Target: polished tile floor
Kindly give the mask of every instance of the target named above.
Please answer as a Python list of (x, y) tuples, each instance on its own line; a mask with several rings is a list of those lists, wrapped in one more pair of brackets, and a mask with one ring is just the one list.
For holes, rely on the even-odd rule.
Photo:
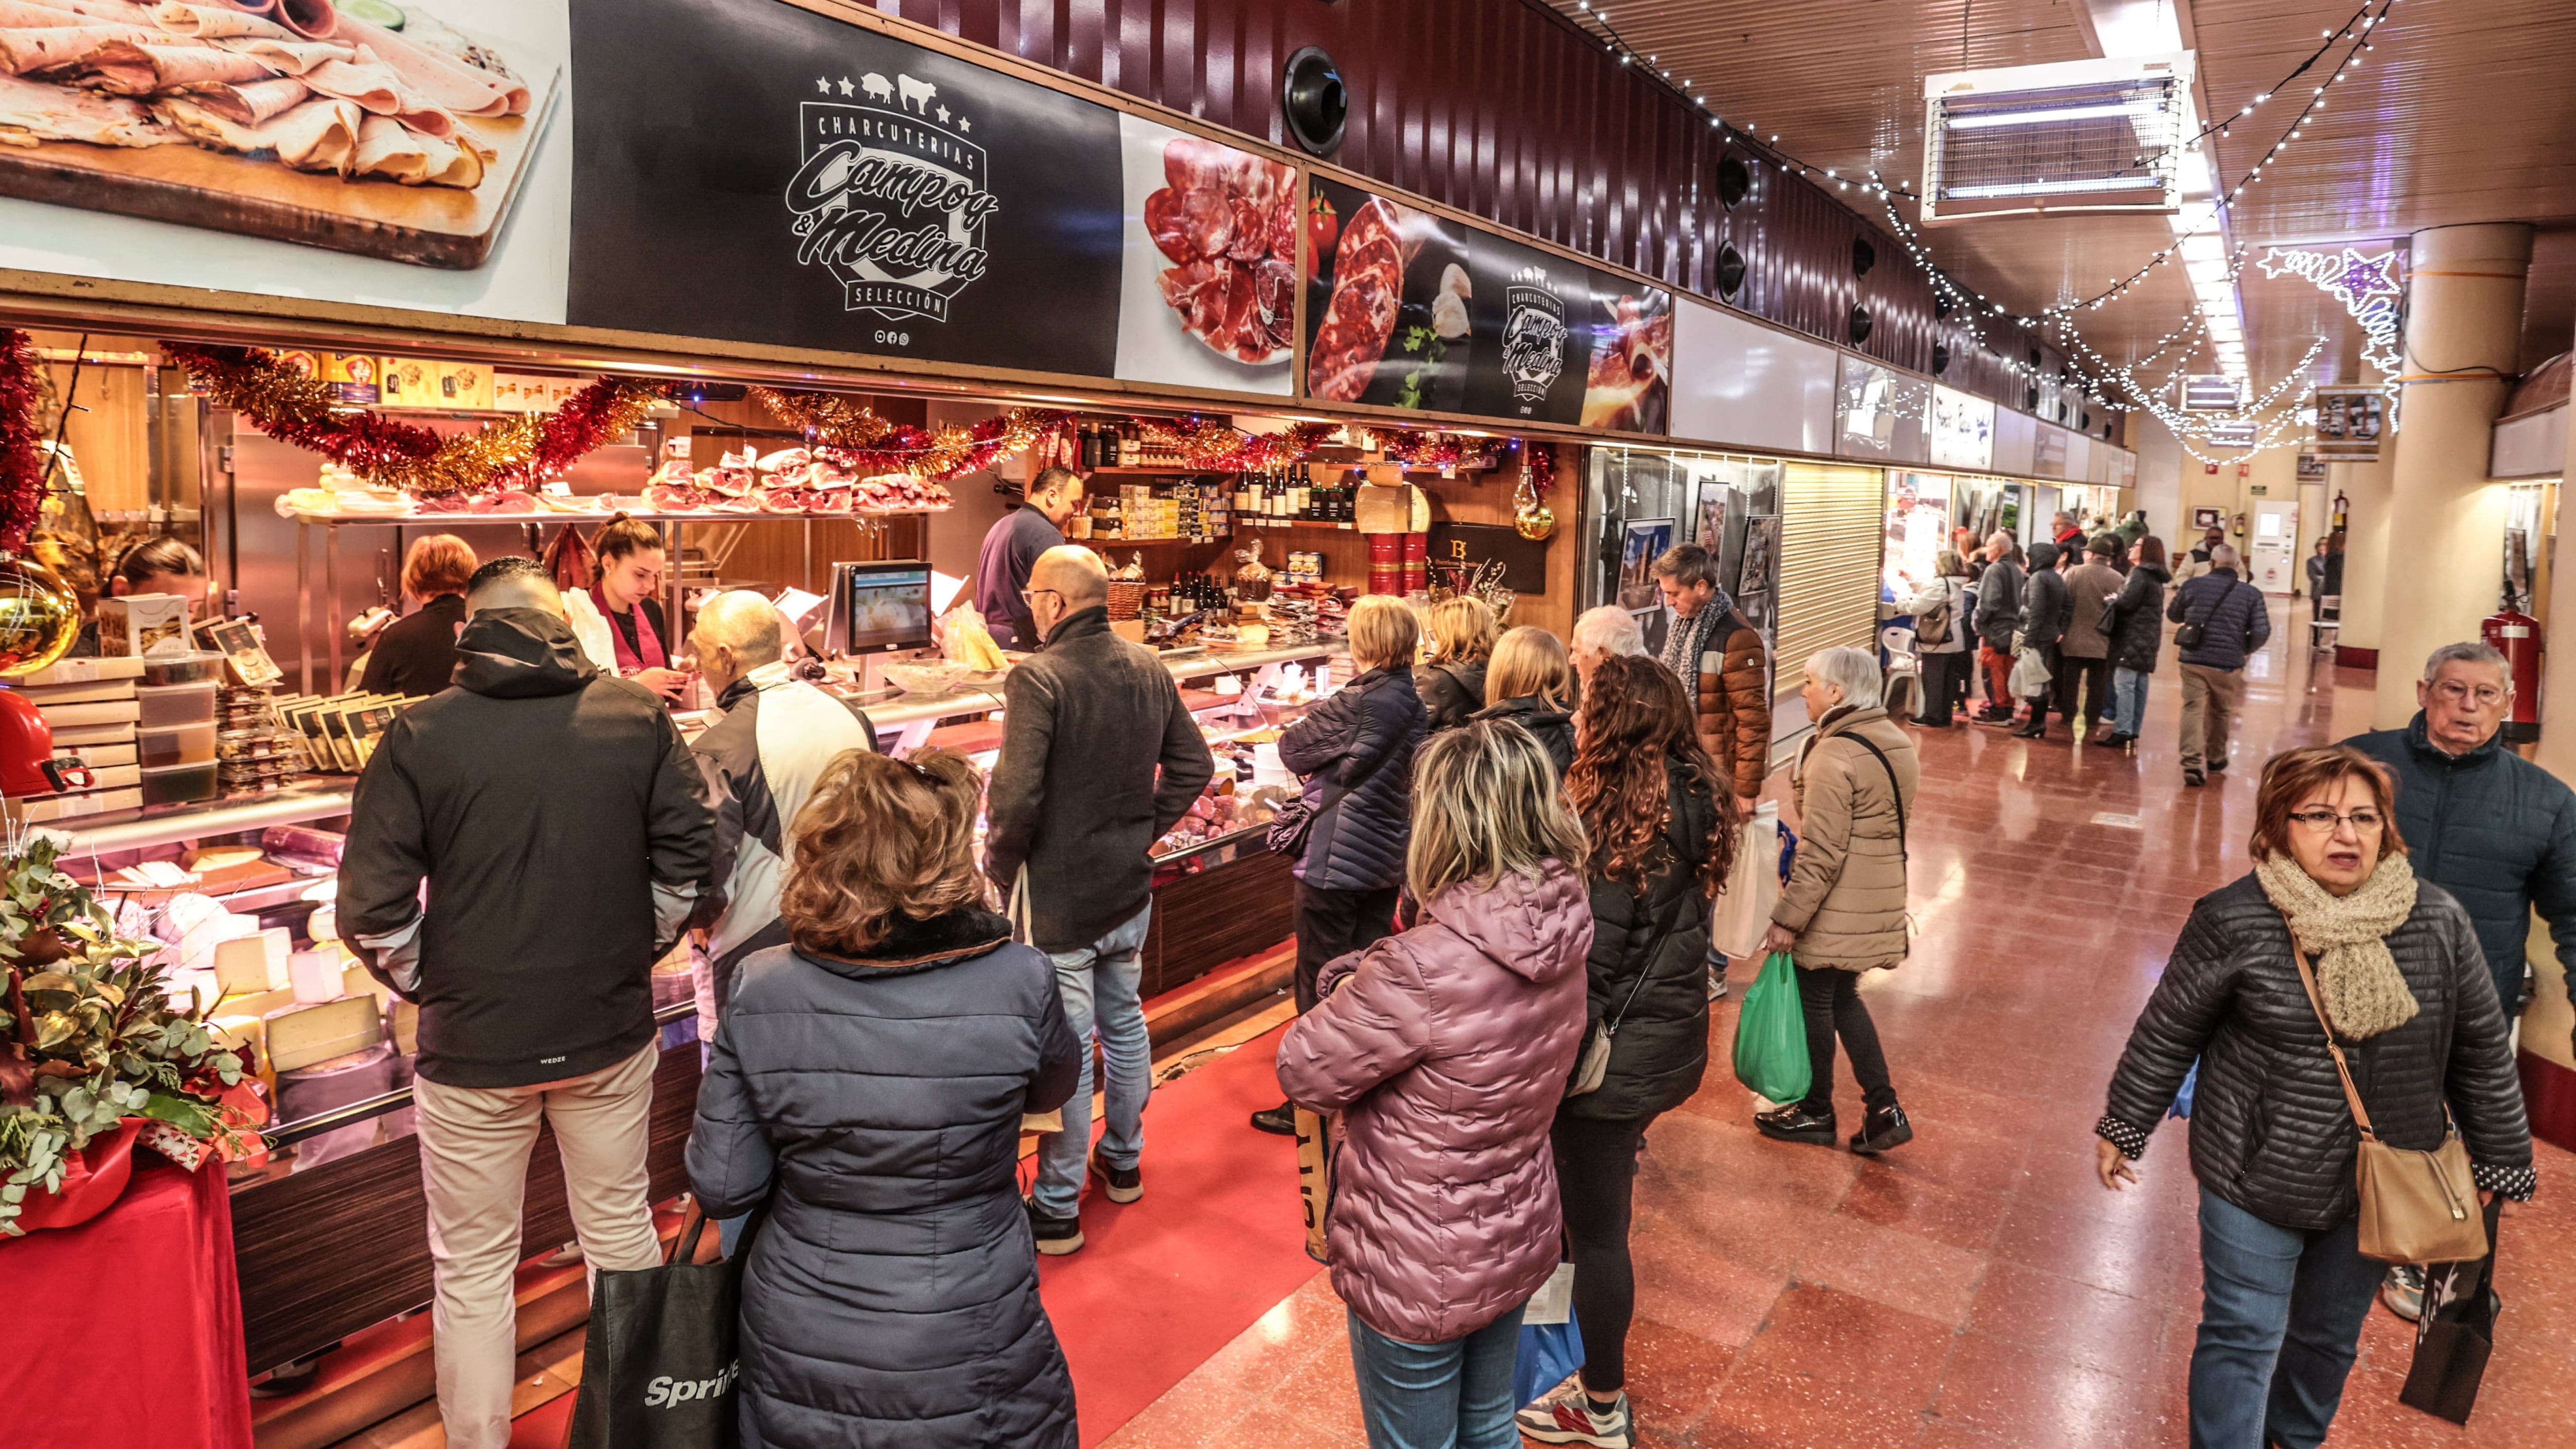
[[(1918, 733), (1926, 767), (1911, 849), (1920, 937), (1911, 961), (1864, 984), (1918, 1139), (1881, 1161), (1761, 1140), (1724, 1059), (1734, 1008), (1720, 1008), (1707, 1088), (1652, 1129), (1636, 1195), (1640, 1310), (1628, 1357), (1642, 1444), (1774, 1449), (1796, 1446), (2156, 1446), (2184, 1444), (2185, 1373), (2197, 1316), (2197, 1234), (2184, 1124), (2167, 1123), (2142, 1165), (2143, 1185), (2113, 1196), (2093, 1181), (2091, 1134), (2109, 1072), (2194, 897), (2242, 873), (2258, 764), (2272, 749), (2336, 738), (2367, 726), (2370, 676), (2309, 663), (2303, 623), (2276, 606), (2276, 644), (2251, 666), (2239, 767), (2205, 790), (2183, 789), (2174, 751), (2179, 692), (2170, 658), (2151, 692), (2148, 736), (2136, 756), (1971, 727)], [(2499, 1290), (2507, 1306), (2479, 1410), (2464, 1430), (2398, 1404), (2413, 1329), (2375, 1309), (2332, 1444), (2372, 1449), (2469, 1443), (2492, 1449), (2576, 1444), (2576, 1159), (2543, 1146), (2541, 1199), (2506, 1217)], [(1320, 1274), (1107, 1440), (1114, 1449), (1363, 1444), (1340, 1307)], [(1845, 1118), (1860, 1110), (1845, 1068), (1840, 1085)]]

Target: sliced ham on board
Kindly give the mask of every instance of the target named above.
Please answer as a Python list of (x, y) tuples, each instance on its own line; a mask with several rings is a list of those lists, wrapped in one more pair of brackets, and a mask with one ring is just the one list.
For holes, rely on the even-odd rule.
[(257, 37), (226, 37), (210, 42), (218, 48), (258, 58), (278, 73), (300, 76), (331, 61), (348, 61), (356, 58), (353, 46), (336, 43), (295, 40), (281, 41)]
[(364, 45), (400, 75), (406, 84), (423, 99), (462, 115), (494, 117), (526, 114), (530, 105), (529, 87), (513, 78), (476, 68), (443, 53), (415, 43), (394, 32), (344, 15), (333, 34), (336, 41)]
[(152, 21), (169, 34), (200, 39), (233, 38), (258, 38), (291, 42), (297, 39), (296, 33), (264, 16), (224, 6), (185, 4), (172, 0), (151, 9)]
[(36, 0), (0, 0), (0, 29), (75, 28), (97, 24), (97, 19), (52, 3), (40, 3)]
[(189, 138), (210, 149), (252, 154), (273, 153), (280, 162), (299, 170), (348, 174), (354, 160), (363, 114), (353, 103), (317, 96), (257, 127), (241, 127), (186, 97), (165, 97), (154, 104), (155, 111)]
[(144, 96), (244, 84), (273, 78), (273, 70), (257, 58), (195, 45), (140, 45), (116, 41), (100, 48), (77, 71), (77, 82), (114, 94)]
[(352, 59), (327, 61), (303, 73), (300, 79), (316, 92), (352, 101), (371, 114), (397, 119), (413, 130), (434, 137), (452, 137), (458, 127), (453, 113), (422, 98), (402, 82), (397, 73), (366, 47), (359, 47)]
[(176, 143), (184, 138), (156, 120), (140, 102), (0, 76), (0, 145), (31, 147), (42, 141), (66, 141), (134, 148)]
[(100, 25), (31, 28), (0, 28), (0, 70), (19, 76), (77, 68), (110, 44), (155, 43), (163, 38), (158, 31), (140, 27)]
[(416, 133), (392, 118), (369, 114), (361, 122), (352, 173), (357, 175), (382, 177), (408, 185), (438, 185), (472, 190), (495, 155), (464, 136), (450, 139)]
[(246, 84), (214, 86), (191, 92), (191, 98), (215, 113), (242, 126), (258, 126), (301, 103), (312, 93), (303, 82), (291, 77), (274, 77)]

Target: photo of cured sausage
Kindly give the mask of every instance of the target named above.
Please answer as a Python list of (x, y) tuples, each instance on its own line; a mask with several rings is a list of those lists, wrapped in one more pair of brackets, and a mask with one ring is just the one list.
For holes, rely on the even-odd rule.
[(1358, 401), (1373, 383), (1394, 328), (1402, 300), (1405, 264), (1394, 206), (1381, 198), (1371, 198), (1343, 223), (1332, 265), (1332, 289), (1309, 355), (1308, 391), (1314, 397), (1343, 402)]

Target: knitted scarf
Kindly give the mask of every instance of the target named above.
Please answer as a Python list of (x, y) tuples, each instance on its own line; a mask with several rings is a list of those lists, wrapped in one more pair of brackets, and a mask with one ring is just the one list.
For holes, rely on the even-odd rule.
[(1735, 605), (1724, 589), (1715, 589), (1712, 596), (1692, 618), (1674, 618), (1660, 660), (1684, 682), (1686, 689), (1696, 690), (1698, 686), (1698, 661), (1706, 649), (1706, 641), (1719, 622)]
[(2258, 884), (2301, 942), (2321, 954), (2316, 975), (2327, 1017), (2342, 1036), (2358, 1041), (2393, 1029), (2413, 1018), (2420, 1009), (2384, 939), (2407, 920), (2418, 899), (2417, 881), (2404, 854), (2385, 856), (2370, 878), (2348, 896), (2333, 896), (2304, 872), (2291, 857), (2276, 853), (2255, 866)]

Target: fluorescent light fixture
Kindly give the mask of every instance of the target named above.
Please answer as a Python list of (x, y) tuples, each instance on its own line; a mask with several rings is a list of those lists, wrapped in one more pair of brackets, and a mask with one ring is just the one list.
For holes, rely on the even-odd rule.
[(2163, 112), (2162, 105), (2133, 103), (2099, 103), (2016, 111), (2004, 110), (1954, 115), (1947, 120), (1948, 129), (1959, 131), (1981, 130), (2073, 120), (2130, 118), (2143, 121)]
[(2053, 181), (2039, 181), (1951, 187), (1945, 193), (1953, 197), (1976, 198), (2081, 193), (2116, 190), (2161, 190), (2165, 183), (2155, 176), (2127, 176)]

